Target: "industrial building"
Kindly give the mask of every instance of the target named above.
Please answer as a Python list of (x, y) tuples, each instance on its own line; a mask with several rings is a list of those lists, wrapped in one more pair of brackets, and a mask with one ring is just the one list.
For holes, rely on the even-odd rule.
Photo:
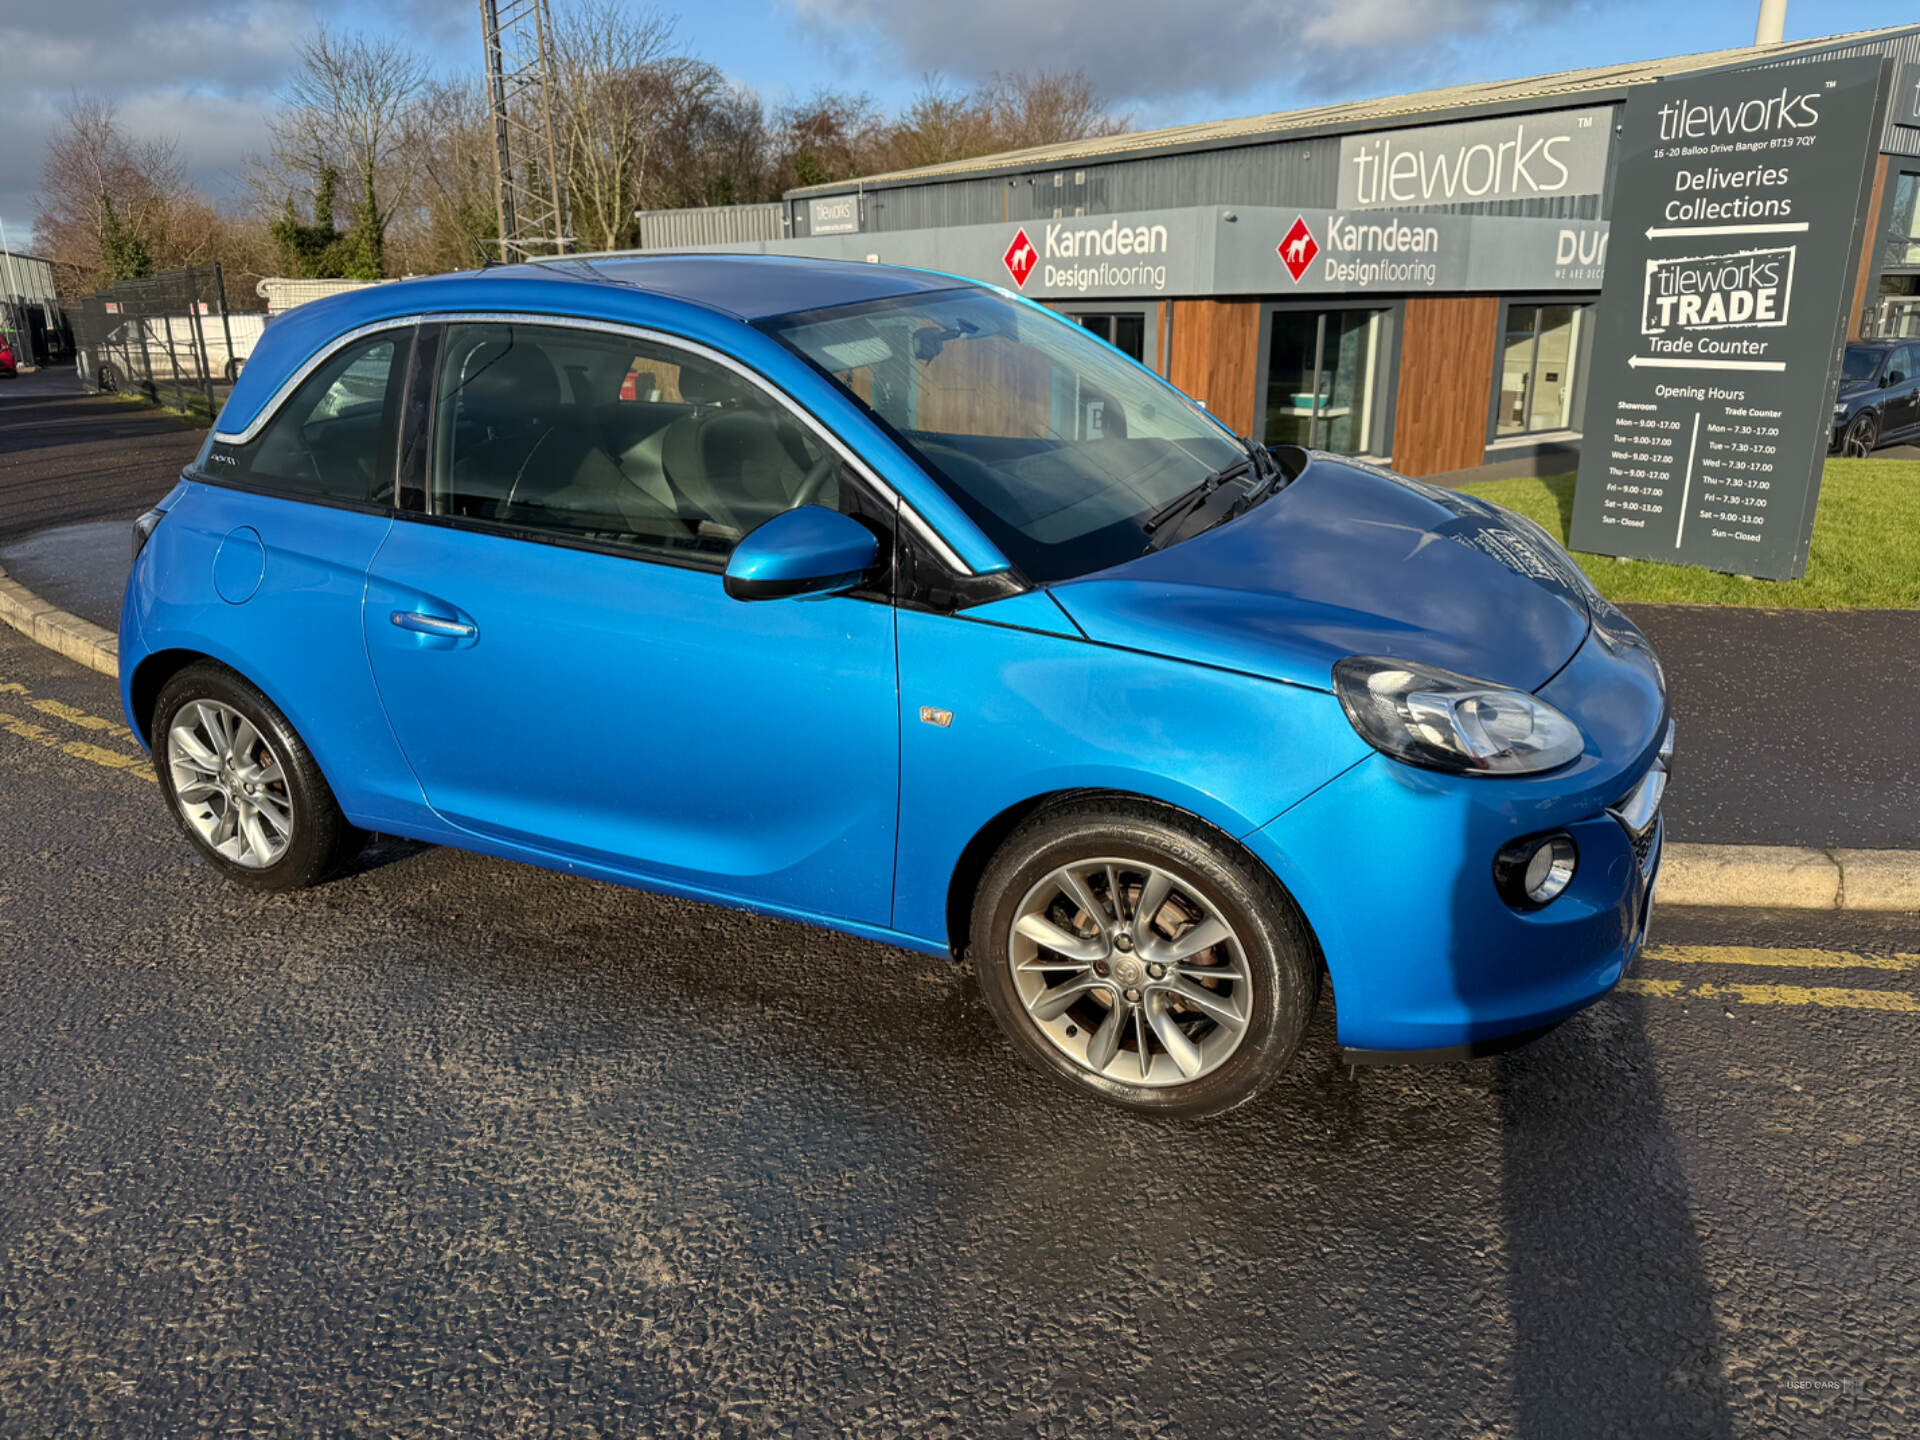
[(816, 254), (937, 268), (1001, 285), (1060, 309), (1161, 373), (1243, 433), (1377, 459), (1419, 476), (1473, 468), (1569, 470), (1581, 440), (1592, 316), (1605, 270), (1622, 108), (1634, 87), (1704, 72), (1764, 69), (1851, 57), (1885, 57), (1898, 77), (1879, 141), (1854, 274), (1852, 333), (1920, 333), (1920, 24), (1806, 41), (1778, 43), (1080, 141), (799, 189), (772, 205), (642, 214), (643, 245)]
[(72, 353), (67, 319), (57, 294), (52, 263), (46, 259), (5, 249), (0, 251), (0, 334), (8, 338), (19, 362), (42, 366)]

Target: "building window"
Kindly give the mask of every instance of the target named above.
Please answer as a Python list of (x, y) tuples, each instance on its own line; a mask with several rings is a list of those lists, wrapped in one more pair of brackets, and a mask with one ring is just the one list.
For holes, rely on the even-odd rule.
[(1882, 262), (1883, 267), (1891, 268), (1920, 266), (1920, 174), (1902, 173), (1897, 176), (1890, 205)]
[(1576, 362), (1585, 306), (1515, 304), (1508, 306), (1502, 358), (1496, 435), (1507, 436), (1572, 428)]
[(1067, 317), (1075, 321), (1137, 362), (1145, 363), (1146, 316), (1141, 312), (1074, 314)]
[(1272, 312), (1269, 335), (1263, 441), (1267, 444), (1289, 444), (1345, 454), (1375, 453), (1376, 419), (1380, 398), (1377, 376), (1387, 311), (1379, 309), (1302, 310), (1278, 309)]

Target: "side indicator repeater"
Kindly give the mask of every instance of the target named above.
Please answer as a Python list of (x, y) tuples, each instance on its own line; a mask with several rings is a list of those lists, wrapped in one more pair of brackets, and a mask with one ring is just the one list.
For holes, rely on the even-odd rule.
[(919, 717), (922, 722), (942, 728), (949, 728), (953, 720), (953, 711), (923, 705), (919, 711)]

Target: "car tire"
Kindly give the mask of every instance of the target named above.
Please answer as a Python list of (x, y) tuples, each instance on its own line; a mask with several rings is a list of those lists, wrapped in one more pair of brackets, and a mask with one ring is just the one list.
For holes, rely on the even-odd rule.
[(191, 844), (230, 880), (258, 891), (286, 891), (313, 885), (329, 876), (361, 849), (367, 835), (349, 822), (305, 743), (279, 709), (256, 686), (225, 666), (202, 661), (187, 667), (166, 681), (155, 703), (150, 739), (159, 786), (169, 809)]
[(1287, 1067), (1303, 1040), (1317, 997), (1322, 963), (1310, 929), (1286, 890), (1257, 861), (1189, 815), (1154, 803), (1111, 800), (1061, 803), (1033, 814), (1007, 837), (987, 867), (974, 899), (969, 952), (983, 998), (1023, 1059), (1075, 1088), (1142, 1114), (1182, 1119), (1216, 1115), (1249, 1101)]
[(1842, 448), (1843, 455), (1855, 458), (1865, 458), (1871, 455), (1878, 442), (1878, 420), (1872, 411), (1863, 411), (1848, 424)]

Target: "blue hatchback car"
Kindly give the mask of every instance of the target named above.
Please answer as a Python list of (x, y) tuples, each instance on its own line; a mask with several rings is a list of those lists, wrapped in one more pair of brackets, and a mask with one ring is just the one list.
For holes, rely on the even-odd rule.
[(1150, 1114), (1207, 1115), (1246, 1100), (1294, 1056), (1326, 976), (1349, 1060), (1479, 1055), (1538, 1033), (1609, 991), (1642, 943), (1657, 868), (1670, 731), (1662, 674), (1645, 639), (1538, 527), (1493, 505), (1326, 454), (1254, 446), (1087, 331), (1002, 291), (916, 270), (766, 257), (581, 258), (382, 286), (301, 307), (267, 330), (203, 451), (162, 504), (140, 520), (120, 633), (124, 705), (187, 839), (232, 880), (278, 890), (320, 881), (376, 830), (743, 908), (971, 961), (985, 999), (1022, 1056), (1078, 1087)]

